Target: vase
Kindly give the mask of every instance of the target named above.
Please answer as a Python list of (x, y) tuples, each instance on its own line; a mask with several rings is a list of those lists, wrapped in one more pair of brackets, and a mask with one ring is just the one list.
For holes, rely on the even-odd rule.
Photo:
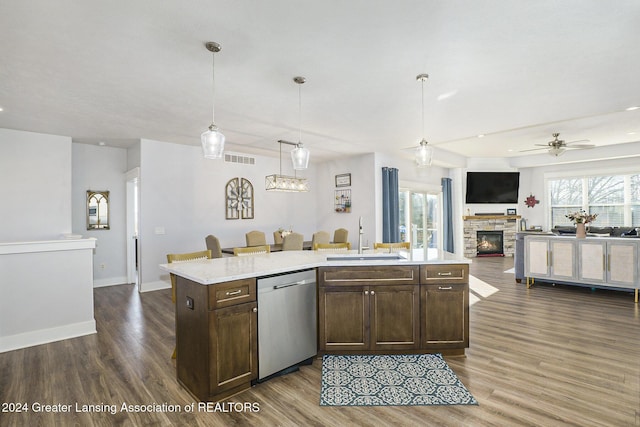
[(576, 238), (586, 238), (586, 231), (585, 224), (583, 223), (577, 223), (576, 226)]

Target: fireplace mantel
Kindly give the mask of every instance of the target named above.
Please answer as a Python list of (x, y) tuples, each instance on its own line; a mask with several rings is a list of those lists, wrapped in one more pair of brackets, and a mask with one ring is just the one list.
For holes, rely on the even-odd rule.
[(472, 215), (470, 216), (463, 216), (463, 220), (467, 221), (468, 220), (480, 220), (495, 219), (510, 220), (514, 220), (521, 219), (521, 215)]

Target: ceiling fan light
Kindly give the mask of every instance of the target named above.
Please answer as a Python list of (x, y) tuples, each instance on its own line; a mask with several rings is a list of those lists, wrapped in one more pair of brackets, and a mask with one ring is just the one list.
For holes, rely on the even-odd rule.
[(212, 124), (209, 129), (201, 134), (201, 143), (204, 157), (207, 159), (218, 159), (222, 157), (224, 152), (225, 137), (220, 131), (218, 127)]
[(427, 144), (427, 140), (422, 140), (419, 147), (416, 148), (415, 155), (415, 160), (418, 167), (423, 167), (430, 166), (432, 162), (433, 152), (433, 148)]
[(310, 155), (310, 151), (301, 144), (303, 143), (298, 143), (295, 148), (291, 151), (291, 156), (294, 170), (303, 170), (308, 168), (308, 166)]
[(562, 147), (551, 147), (549, 150), (549, 154), (557, 157), (558, 156), (563, 155), (566, 150)]

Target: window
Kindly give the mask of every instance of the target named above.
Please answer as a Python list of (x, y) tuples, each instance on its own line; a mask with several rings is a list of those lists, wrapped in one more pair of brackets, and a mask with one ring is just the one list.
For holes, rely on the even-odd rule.
[(548, 184), (550, 207), (550, 220), (551, 227), (573, 224), (565, 215), (572, 212), (582, 209), (591, 214), (598, 214), (598, 226), (640, 226), (640, 174), (629, 175), (597, 176), (550, 179)]
[(401, 189), (399, 195), (399, 205), (400, 241), (410, 241), (413, 248), (439, 248), (439, 243), (438, 231), (440, 227), (439, 214), (440, 207), (439, 199), (439, 195), (424, 192)]

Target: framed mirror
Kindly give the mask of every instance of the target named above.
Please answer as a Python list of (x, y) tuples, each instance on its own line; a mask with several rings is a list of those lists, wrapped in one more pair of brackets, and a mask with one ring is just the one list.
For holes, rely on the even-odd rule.
[(109, 191), (97, 191), (87, 190), (87, 200), (86, 204), (87, 208), (87, 230), (107, 230), (110, 228), (109, 223)]

